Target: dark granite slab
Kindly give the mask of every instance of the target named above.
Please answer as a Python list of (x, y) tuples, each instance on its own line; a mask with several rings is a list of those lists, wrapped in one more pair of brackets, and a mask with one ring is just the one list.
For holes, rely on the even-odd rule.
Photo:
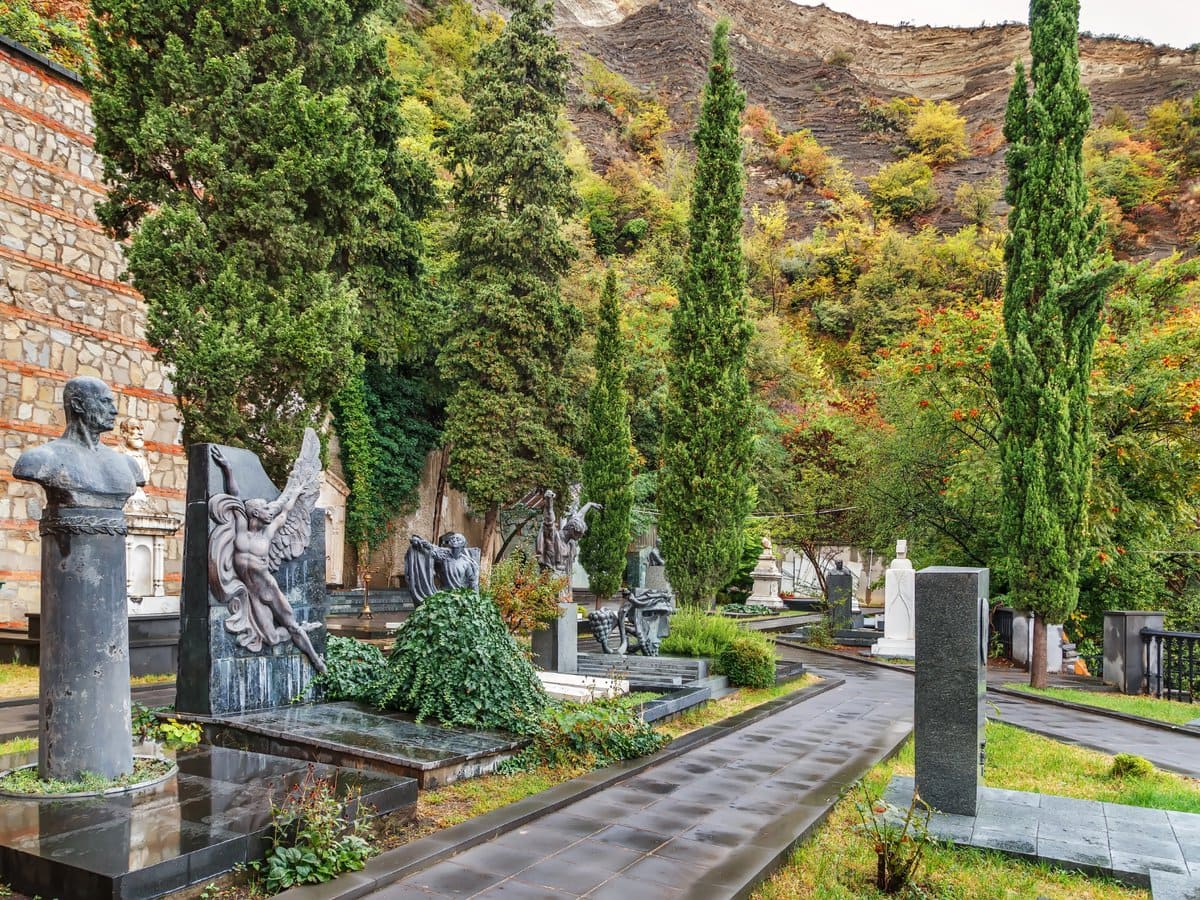
[(375, 711), (349, 702), (304, 704), (225, 717), (202, 720), (212, 742), (221, 746), (232, 746), (359, 767), (364, 766), (416, 778), (421, 788), (434, 787), (487, 772), (527, 743), (524, 739), (502, 732), (450, 728), (428, 723), (418, 723), (406, 714)]
[[(1192, 834), (1200, 834), (1200, 815), (1032, 793), (980, 788), (976, 816), (934, 814), (930, 821), (930, 834), (958, 845), (1000, 851), (1064, 869), (1112, 878), (1140, 888), (1154, 885), (1154, 898), (1159, 899), (1158, 883), (1163, 873), (1177, 877), (1161, 880), (1197, 892), (1195, 896), (1200, 900), (1200, 865), (1188, 862)], [(897, 808), (906, 808), (912, 796), (914, 780), (907, 776), (893, 776), (884, 798)], [(1191, 897), (1187, 892), (1163, 896)]]
[[(197, 883), (264, 854), (271, 820), (271, 805), (307, 776), (308, 763), (232, 749), (200, 748), (179, 753), (179, 775), (151, 789), (118, 797), (75, 800), (6, 800), (0, 807), (0, 879), (25, 894), (62, 898), (152, 898)], [(361, 791), (361, 799), (379, 814), (414, 806), (418, 789), (414, 780), (384, 773), (367, 773), (319, 764), (314, 767), (318, 777), (333, 778), (343, 797)]]

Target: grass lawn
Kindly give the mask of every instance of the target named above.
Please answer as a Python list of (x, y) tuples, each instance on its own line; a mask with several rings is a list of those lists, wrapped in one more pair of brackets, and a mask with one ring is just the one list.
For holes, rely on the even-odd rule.
[(1200, 704), (1192, 704), (1146, 696), (1139, 696), (1108, 692), (1096, 692), (1057, 687), (1036, 690), (1026, 683), (1005, 684), (1005, 686), (1032, 694), (1115, 711), (1176, 724), (1185, 724), (1195, 719), (1200, 719)]
[[(1059, 743), (1001, 723), (988, 722), (986, 782), (989, 786), (1196, 812), (1200, 810), (1200, 782), (1160, 771), (1138, 778), (1112, 779), (1107, 773), (1113, 758), (1100, 753)], [(1125, 887), (1115, 882), (1062, 872), (997, 853), (931, 846), (916, 881), (926, 896), (950, 898), (1066, 898), (1089, 900), (1149, 897), (1148, 891)], [(820, 898), (826, 900), (885, 897), (874, 889), (875, 854), (865, 837), (854, 831), (859, 820), (850, 797), (839, 802), (817, 834), (796, 851), (789, 863), (752, 895), (758, 900), (783, 900), (787, 898)], [(896, 757), (875, 767), (864, 780), (873, 797), (881, 793), (893, 773), (913, 774), (913, 747), (911, 739)]]
[[(33, 666), (13, 663), (0, 664), (0, 699), (28, 698), (36, 698), (39, 690), (39, 671), (37, 666)], [(171, 682), (175, 680), (175, 673), (135, 676), (130, 680), (133, 686)]]

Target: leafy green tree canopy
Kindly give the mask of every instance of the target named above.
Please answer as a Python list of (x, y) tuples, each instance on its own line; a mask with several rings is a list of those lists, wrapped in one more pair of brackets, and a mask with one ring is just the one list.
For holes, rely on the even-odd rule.
[(101, 219), (117, 237), (127, 237), (131, 280), (148, 302), (147, 338), (172, 369), (187, 442), (211, 440), (253, 448), (277, 474), (291, 458), (305, 426), (321, 425), (332, 397), (358, 369), (361, 349), (389, 354), (405, 348), (407, 311), (415, 295), (422, 241), (415, 224), (433, 197), (428, 166), (401, 153), (398, 93), (387, 72), (384, 47), (369, 22), (373, 0), (316, 0), (298, 5), (152, 0), (95, 0), (91, 6), (97, 67), (89, 82), (109, 197), (98, 210)]
[(590, 589), (598, 598), (609, 597), (621, 587), (631, 530), (630, 519), (633, 502), (633, 471), (634, 455), (625, 384), (625, 347), (620, 330), (621, 318), (615, 273), (609, 268), (605, 278), (595, 352), (596, 380), (590, 392), (584, 435), (583, 487), (586, 499), (603, 504), (603, 508), (590, 516), (589, 529), (580, 544), (580, 560), (589, 577)]
[(660, 533), (670, 581), (684, 603), (702, 604), (734, 574), (741, 553), (743, 527), (753, 501), (753, 433), (746, 361), (753, 328), (747, 317), (745, 264), (741, 242), (744, 175), (739, 127), (745, 97), (735, 81), (729, 53), (728, 22), (721, 20), (714, 31), (711, 62), (696, 134), (697, 161), (690, 219), (687, 267), (677, 309), (672, 316), (668, 370), (669, 397), (664, 426), (663, 464), (659, 480)]
[(458, 255), (454, 273), (458, 291), (452, 331), (438, 363), (450, 388), (445, 435), (451, 445), (450, 482), (465, 492), (472, 507), (485, 513), (485, 548), (495, 530), (499, 509), (538, 484), (564, 485), (575, 471), (571, 442), (575, 424), (565, 360), (582, 327), (581, 314), (561, 297), (559, 281), (576, 255), (561, 226), (576, 204), (571, 177), (560, 148), (559, 116), (564, 105), (568, 62), (550, 31), (552, 8), (539, 0), (517, 0), (502, 35), (478, 53), (478, 67), (464, 90), (471, 112), (447, 137), (447, 151), (456, 180), (452, 193), (459, 220), (451, 245)]

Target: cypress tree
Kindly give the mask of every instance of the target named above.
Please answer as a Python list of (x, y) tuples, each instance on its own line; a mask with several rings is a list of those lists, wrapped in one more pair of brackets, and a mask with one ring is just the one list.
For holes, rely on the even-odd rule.
[(276, 475), (287, 471), (306, 426), (322, 426), (332, 398), (360, 368), (362, 352), (401, 352), (414, 335), (410, 315), (418, 283), (421, 243), (416, 223), (433, 197), (429, 167), (400, 151), (399, 89), (389, 73), (382, 39), (367, 22), (379, 0), (313, 0), (300, 6), (211, 0), (93, 0), (91, 8), (97, 67), (90, 80), (97, 141), (110, 191), (98, 215), (117, 237), (132, 237), (126, 253), (132, 282), (148, 301), (147, 338), (170, 367), (183, 421), (184, 442), (211, 441), (250, 447)]
[(751, 408), (746, 363), (752, 328), (747, 316), (745, 263), (741, 244), (744, 175), (739, 127), (745, 97), (735, 81), (728, 46), (728, 21), (718, 22), (712, 41), (712, 58), (696, 135), (697, 161), (689, 224), (688, 258), (678, 305), (672, 316), (668, 368), (668, 401), (664, 418), (663, 459), (659, 480), (660, 535), (670, 581), (682, 602), (695, 605), (706, 602), (735, 572), (741, 555), (743, 527), (753, 501)]
[(448, 157), (457, 180), (452, 191), (458, 225), (451, 243), (455, 252), (456, 307), (448, 341), (439, 358), (440, 370), (450, 386), (444, 435), (451, 447), (448, 478), (485, 517), (483, 549), (490, 550), (501, 507), (517, 501), (532, 485), (564, 485), (576, 471), (571, 446), (575, 426), (564, 360), (583, 326), (578, 311), (561, 298), (560, 281), (576, 254), (561, 227), (576, 203), (570, 174), (559, 146), (559, 117), (565, 102), (568, 62), (551, 32), (552, 7), (541, 0), (514, 0), (511, 17), (500, 37), (479, 52), (477, 67), (464, 92), (471, 111), (447, 138)]
[(583, 485), (586, 498), (603, 504), (603, 509), (591, 514), (588, 532), (581, 541), (580, 560), (589, 577), (590, 586), (598, 601), (617, 592), (622, 582), (631, 530), (630, 519), (633, 502), (633, 450), (626, 389), (625, 348), (620, 332), (620, 312), (615, 273), (609, 268), (605, 279), (595, 351), (596, 379), (589, 396), (584, 437)]
[(1093, 265), (1099, 236), (1098, 214), (1088, 201), (1082, 163), (1082, 143), (1090, 121), (1090, 103), (1078, 75), (1078, 0), (1032, 0), (1030, 11), (1032, 65), (1028, 82), (1019, 62), (1004, 121), (1009, 175), (1006, 198), (1012, 207), (1006, 251), (1007, 274), (1003, 307), (1004, 334), (993, 350), (993, 378), (1000, 402), (1002, 487), (1000, 572), (1008, 581), (1010, 604), (1036, 615), (1030, 683), (1043, 687), (1046, 681), (1046, 623), (1063, 621), (1075, 609), (1092, 451), (1088, 386), (1104, 291), (1112, 274)]

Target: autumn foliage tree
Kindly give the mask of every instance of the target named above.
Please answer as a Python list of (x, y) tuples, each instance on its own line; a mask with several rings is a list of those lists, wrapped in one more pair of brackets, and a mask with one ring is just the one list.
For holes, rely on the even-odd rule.
[(720, 21), (713, 36), (711, 62), (696, 136), (697, 160), (690, 221), (687, 267), (677, 309), (672, 316), (668, 370), (669, 397), (663, 437), (663, 464), (659, 479), (660, 534), (670, 580), (683, 603), (702, 604), (727, 582), (736, 569), (742, 550), (742, 531), (753, 500), (752, 460), (753, 434), (746, 359), (753, 328), (747, 316), (745, 262), (741, 245), (744, 174), (739, 126), (745, 97), (736, 83), (729, 54), (728, 21)]

